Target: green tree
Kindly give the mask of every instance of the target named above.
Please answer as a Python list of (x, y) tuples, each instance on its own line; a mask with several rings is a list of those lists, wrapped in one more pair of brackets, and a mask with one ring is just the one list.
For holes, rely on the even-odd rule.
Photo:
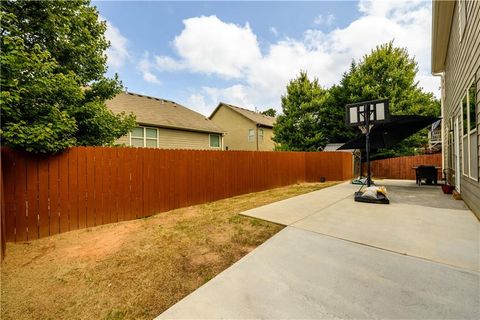
[(283, 114), (279, 115), (274, 126), (274, 140), (280, 150), (293, 150), (312, 151), (319, 150), (325, 143), (325, 137), (321, 131), (319, 115), (320, 106), (326, 94), (325, 90), (321, 88), (316, 78), (311, 81), (308, 77), (307, 73), (302, 71), (296, 79), (291, 80), (287, 86), (287, 93), (281, 97)]
[(261, 114), (271, 117), (276, 117), (277, 113), (277, 112), (274, 108), (270, 108), (266, 110), (261, 112)]
[[(431, 93), (425, 93), (415, 80), (418, 70), (417, 62), (410, 57), (406, 49), (396, 47), (390, 42), (374, 48), (369, 55), (365, 55), (358, 63), (353, 63), (348, 73), (344, 74), (340, 84), (340, 90), (336, 93), (341, 95), (340, 100), (346, 99), (345, 104), (350, 103), (376, 99), (386, 98), (390, 99), (390, 112), (394, 115), (413, 115), (440, 116), (440, 104)], [(379, 150), (371, 157), (378, 158), (414, 154), (417, 148), (421, 148), (427, 141), (425, 130), (408, 138), (392, 148)]]
[(0, 58), (1, 70), (1, 133), (2, 143), (11, 147), (37, 153), (53, 153), (75, 145), (107, 145), (129, 132), (135, 124), (135, 118), (131, 115), (120, 114), (116, 115), (106, 108), (105, 101), (115, 96), (123, 88), (117, 77), (109, 79), (104, 76), (106, 69), (106, 60), (105, 51), (109, 44), (104, 35), (106, 28), (105, 22), (99, 22), (97, 9), (90, 6), (89, 1), (1, 1), (1, 40), (2, 54)]
[[(352, 62), (349, 70), (343, 74), (341, 81), (326, 91), (320, 88), (316, 79), (311, 83), (304, 72), (287, 86), (287, 94), (281, 98), (284, 115), (280, 116), (274, 129), (276, 142), (282, 145), (285, 150), (314, 150), (321, 149), (326, 143), (345, 142), (357, 135), (359, 131), (345, 125), (345, 105), (349, 103), (385, 98), (390, 98), (390, 110), (393, 115), (404, 115), (408, 114), (438, 116), (440, 112), (440, 104), (431, 93), (424, 93), (415, 80), (418, 69), (417, 64), (414, 59), (410, 58), (406, 49), (394, 47), (393, 42), (389, 42), (374, 49), (357, 62)], [(426, 143), (426, 133), (423, 131), (408, 138), (392, 148), (378, 150), (372, 155), (375, 158), (414, 154), (416, 149), (420, 148)], [(307, 125), (300, 128), (301, 121), (306, 121)]]

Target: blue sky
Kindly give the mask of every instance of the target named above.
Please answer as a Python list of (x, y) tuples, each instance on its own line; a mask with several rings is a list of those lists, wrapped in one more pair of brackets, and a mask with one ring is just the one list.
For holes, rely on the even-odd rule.
[(149, 1), (94, 1), (103, 20), (107, 21), (107, 37), (113, 45), (107, 52), (110, 75), (117, 72), (129, 91), (177, 101), (208, 116), (220, 100), (248, 108), (262, 110), (271, 107), (281, 110), (280, 99), (289, 80), (295, 77), (300, 70), (306, 70), (310, 76), (318, 77), (321, 84), (327, 88), (337, 82), (352, 60), (360, 58), (376, 45), (394, 39), (396, 45), (406, 47), (419, 63), (418, 81), (423, 88), (438, 95), (439, 80), (430, 75), (430, 33), (431, 3), (427, 1), (398, 2), (386, 1), (360, 1), (284, 2), (171, 2)]

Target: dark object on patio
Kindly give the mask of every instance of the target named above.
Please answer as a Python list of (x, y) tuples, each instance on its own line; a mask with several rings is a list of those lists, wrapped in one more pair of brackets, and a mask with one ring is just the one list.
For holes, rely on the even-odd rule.
[(444, 194), (452, 194), (453, 191), (455, 187), (451, 185), (450, 185), (445, 184), (441, 185), (442, 190)]
[(361, 202), (379, 204), (389, 204), (389, 199), (384, 195), (380, 193), (377, 193), (377, 199), (374, 199), (366, 197), (363, 196), (363, 192), (361, 191), (357, 191), (354, 195), (354, 200), (357, 202)]
[(420, 165), (416, 170), (416, 184), (421, 185), (423, 179), (425, 179), (425, 183), (430, 185), (433, 183), (435, 186), (437, 183), (438, 170), (434, 167), (436, 166), (430, 166)]
[[(374, 125), (370, 132), (370, 149), (388, 148), (398, 143), (413, 134), (417, 132), (438, 120), (440, 118), (427, 116), (409, 115), (390, 115), (390, 122)], [(365, 135), (362, 135), (347, 142), (337, 150), (352, 149), (364, 149), (366, 141)]]
[(453, 190), (452, 195), (455, 200), (462, 200), (461, 194), (456, 190)]
[(441, 187), (444, 194), (452, 194), (452, 193), (456, 186), (448, 184), (449, 179), (453, 179), (451, 169), (444, 169), (443, 171), (443, 175), (444, 183)]

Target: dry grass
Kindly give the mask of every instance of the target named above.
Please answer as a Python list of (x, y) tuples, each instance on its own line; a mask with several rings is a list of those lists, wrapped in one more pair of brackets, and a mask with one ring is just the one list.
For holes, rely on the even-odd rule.
[(152, 217), (75, 231), (34, 241), (8, 245), (6, 259), (2, 262), (1, 281), (1, 319), (150, 319), (156, 316), (222, 271), (283, 228), (279, 225), (239, 215), (244, 210), (329, 186), (334, 183), (302, 184), (239, 196), (206, 204), (189, 207), (158, 214)]

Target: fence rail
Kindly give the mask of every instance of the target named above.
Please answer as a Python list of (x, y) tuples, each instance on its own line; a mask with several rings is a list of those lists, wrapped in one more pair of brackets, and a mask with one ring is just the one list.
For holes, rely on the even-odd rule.
[[(380, 160), (371, 161), (371, 168), (372, 176), (379, 178), (401, 179), (410, 180), (415, 180), (415, 170), (412, 168), (422, 165), (432, 165), (438, 167), (442, 167), (442, 161), (441, 154), (433, 154), (429, 155), (409, 156), (403, 157), (399, 157)], [(438, 170), (438, 179), (442, 179), (442, 170)], [(365, 163), (363, 166), (365, 173)]]
[(5, 208), (4, 235), (7, 241), (21, 241), (35, 239), (72, 230), (139, 218), (181, 207), (208, 202), (233, 196), (301, 182), (319, 181), (320, 177), (330, 180), (344, 180), (352, 177), (352, 154), (333, 152), (306, 153), (296, 152), (207, 151), (93, 147), (75, 147), (61, 154), (53, 156), (34, 156), (2, 148), (2, 164), (3, 192)]

